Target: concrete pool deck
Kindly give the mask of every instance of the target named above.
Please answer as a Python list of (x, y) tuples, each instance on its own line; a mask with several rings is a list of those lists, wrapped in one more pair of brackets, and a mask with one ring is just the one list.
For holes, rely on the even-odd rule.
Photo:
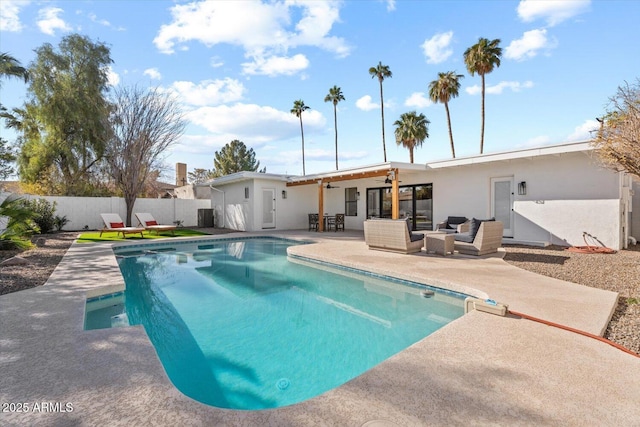
[[(168, 379), (142, 326), (89, 331), (82, 330), (86, 296), (124, 287), (110, 244), (73, 244), (45, 286), (0, 296), (0, 315), (0, 425), (72, 425), (361, 426), (372, 420), (384, 420), (389, 426), (514, 425), (638, 425), (638, 403), (640, 399), (640, 359), (594, 339), (513, 316), (502, 317), (473, 311), (344, 385), (306, 402), (278, 409), (258, 411), (225, 410), (203, 405), (181, 394)], [(297, 246), (289, 253), (462, 291), (509, 304), (510, 309), (595, 334), (602, 334), (616, 304), (616, 294), (544, 277), (510, 266), (499, 257), (470, 258), (462, 256), (404, 255), (368, 250), (360, 233), (309, 233), (298, 231), (254, 234), (317, 240), (318, 244)], [(27, 412), (4, 412), (10, 403), (30, 405)]]

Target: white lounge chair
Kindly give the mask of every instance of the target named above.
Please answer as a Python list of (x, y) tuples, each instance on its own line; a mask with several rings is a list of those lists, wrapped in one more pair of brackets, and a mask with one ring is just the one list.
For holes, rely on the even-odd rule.
[(104, 224), (104, 228), (100, 231), (100, 238), (104, 232), (110, 231), (117, 232), (118, 234), (122, 233), (124, 239), (126, 238), (126, 234), (140, 234), (142, 238), (144, 238), (143, 234), (144, 228), (136, 227), (126, 227), (123, 221), (119, 215), (114, 213), (106, 213), (101, 215)]
[(139, 226), (144, 227), (145, 230), (150, 231), (155, 231), (157, 235), (161, 232), (170, 231), (174, 236), (176, 227), (175, 225), (162, 225), (157, 222), (151, 214), (147, 213), (135, 213), (135, 215), (138, 220)]

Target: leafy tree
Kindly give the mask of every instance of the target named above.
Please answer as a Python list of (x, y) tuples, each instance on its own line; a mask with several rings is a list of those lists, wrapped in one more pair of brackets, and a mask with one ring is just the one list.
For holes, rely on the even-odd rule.
[(205, 182), (215, 177), (215, 172), (212, 170), (200, 168), (194, 168), (193, 172), (189, 172), (188, 175), (189, 182), (193, 184), (197, 184)]
[(395, 136), (397, 144), (409, 149), (410, 157), (410, 163), (414, 163), (414, 157), (413, 153), (415, 148), (422, 146), (424, 140), (429, 137), (428, 130), (428, 126), (430, 122), (422, 113), (417, 114), (415, 110), (401, 115), (399, 120), (394, 121), (395, 131)]
[(500, 67), (500, 58), (502, 54), (502, 48), (499, 47), (500, 39), (489, 40), (485, 38), (480, 38), (476, 44), (467, 49), (464, 53), (464, 61), (468, 70), (471, 75), (480, 74), (482, 83), (481, 124), (480, 155), (483, 153), (484, 137), (485, 109), (485, 75), (493, 71), (494, 67)]
[(8, 145), (8, 141), (0, 137), (0, 180), (4, 180), (13, 173), (13, 167), (10, 165), (14, 162), (16, 158), (11, 147)]
[(601, 124), (594, 142), (595, 146), (599, 149), (598, 153), (603, 162), (614, 170), (627, 172), (640, 178), (640, 78), (637, 78), (634, 85), (625, 84), (618, 87), (616, 95), (610, 98), (609, 110), (602, 119), (598, 119)]
[[(0, 53), (0, 77), (15, 77), (23, 79), (26, 84), (29, 80), (29, 74), (27, 70), (23, 67), (19, 61), (7, 53)], [(0, 79), (0, 88), (2, 83)]]
[(186, 123), (176, 101), (170, 95), (154, 89), (141, 89), (137, 87), (123, 87), (115, 90), (111, 121), (113, 131), (112, 137), (107, 141), (105, 158), (109, 167), (109, 172), (117, 188), (122, 192), (127, 207), (126, 224), (131, 225), (132, 213), (135, 201), (142, 192), (150, 174), (160, 169), (163, 152), (177, 141), (183, 133)]
[[(258, 171), (260, 164), (256, 159), (253, 149), (248, 149), (242, 141), (234, 140), (224, 146), (220, 151), (216, 151), (214, 158), (214, 168), (215, 166), (214, 176), (219, 177), (243, 171)], [(267, 168), (263, 168), (259, 173), (265, 173)]]
[(298, 117), (300, 121), (301, 132), (302, 142), (302, 157), (303, 175), (306, 175), (305, 167), (304, 146), (304, 137), (302, 117), (302, 113), (310, 108), (304, 104), (304, 100), (296, 100), (293, 107), (290, 112)]
[(383, 146), (384, 162), (386, 163), (387, 159), (386, 152), (385, 133), (384, 124), (384, 111), (383, 90), (382, 83), (385, 78), (392, 78), (392, 73), (388, 65), (384, 65), (380, 62), (376, 67), (369, 67), (369, 73), (373, 79), (377, 77), (380, 85), (381, 112), (382, 124), (382, 138)]
[(329, 89), (329, 93), (324, 97), (324, 102), (332, 102), (334, 109), (334, 117), (335, 139), (336, 161), (336, 170), (338, 170), (338, 140), (337, 117), (337, 104), (341, 101), (345, 100), (344, 96), (340, 88), (334, 85), (333, 87)]
[(459, 93), (460, 83), (460, 79), (464, 77), (463, 75), (457, 74), (453, 71), (443, 72), (438, 73), (438, 79), (433, 81), (429, 85), (429, 96), (432, 101), (438, 103), (443, 103), (445, 107), (452, 153), (452, 157), (455, 158), (455, 150), (448, 104), (451, 99), (457, 97)]
[(63, 38), (57, 50), (47, 43), (35, 50), (37, 57), (28, 70), (31, 80), (29, 88), (29, 100), (22, 110), (22, 146), (18, 162), (21, 179), (29, 184), (47, 179), (58, 184), (59, 193), (66, 195), (81, 195), (86, 193), (94, 170), (104, 155), (104, 147), (110, 132), (108, 122), (109, 104), (105, 96), (108, 89), (107, 68), (112, 62), (109, 49), (105, 44), (92, 42), (89, 38), (75, 34)]

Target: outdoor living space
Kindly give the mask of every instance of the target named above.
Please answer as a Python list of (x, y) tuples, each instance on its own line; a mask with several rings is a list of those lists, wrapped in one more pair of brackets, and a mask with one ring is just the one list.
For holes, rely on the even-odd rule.
[[(3, 425), (63, 425), (77, 423), (92, 425), (122, 425), (140, 422), (159, 425), (330, 425), (361, 426), (370, 421), (383, 420), (380, 425), (398, 426), (421, 425), (632, 425), (637, 419), (637, 403), (640, 399), (640, 383), (635, 373), (640, 372), (640, 359), (596, 339), (512, 315), (502, 317), (474, 310), (344, 385), (300, 404), (265, 411), (233, 411), (203, 405), (181, 394), (170, 382), (142, 326), (83, 331), (85, 297), (123, 289), (124, 283), (110, 243), (74, 244), (45, 286), (1, 296), (0, 301), (0, 322), (3, 326), (2, 361), (4, 374), (0, 378), (0, 399), (4, 402), (70, 402), (74, 411), (3, 414)], [(445, 257), (421, 252), (409, 255), (368, 250), (360, 230), (347, 230), (343, 233), (319, 233), (300, 230), (227, 234), (223, 237), (274, 236), (315, 242), (288, 248), (289, 255), (322, 261), (458, 291), (483, 299), (489, 298), (508, 304), (510, 310), (601, 336), (617, 304), (617, 294), (534, 274), (507, 264), (501, 259), (504, 252), (480, 257), (456, 255)], [(173, 241), (193, 239), (176, 237)]]

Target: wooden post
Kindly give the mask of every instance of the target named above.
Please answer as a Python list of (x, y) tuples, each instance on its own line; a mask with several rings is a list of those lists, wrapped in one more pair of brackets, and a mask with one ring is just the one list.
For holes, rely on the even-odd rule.
[(392, 190), (392, 219), (399, 219), (399, 182), (398, 169), (393, 169)]
[(323, 195), (323, 191), (324, 189), (322, 180), (318, 180), (318, 192), (319, 190), (318, 197), (319, 197), (318, 202), (318, 212), (319, 216), (318, 223), (318, 231), (323, 233), (324, 229), (324, 216)]

